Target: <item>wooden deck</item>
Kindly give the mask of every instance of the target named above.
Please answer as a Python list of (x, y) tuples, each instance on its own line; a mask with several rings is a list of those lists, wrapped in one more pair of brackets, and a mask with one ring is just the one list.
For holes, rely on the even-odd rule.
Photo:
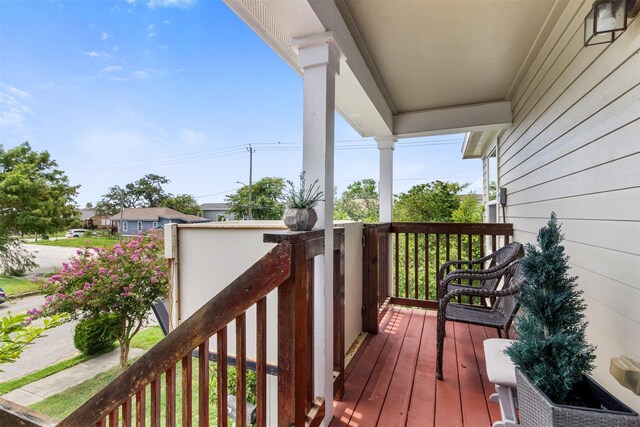
[(494, 392), (494, 386), (487, 381), (482, 342), (488, 338), (498, 337), (495, 329), (452, 322), (447, 322), (447, 336), (445, 343), (443, 381), (437, 381), (435, 377), (436, 345), (436, 312), (390, 306), (380, 324), (380, 333), (367, 338), (346, 369), (345, 395), (343, 401), (334, 401), (334, 416), (331, 426), (377, 426), (489, 426), (500, 417), (498, 404), (488, 402), (488, 396)]

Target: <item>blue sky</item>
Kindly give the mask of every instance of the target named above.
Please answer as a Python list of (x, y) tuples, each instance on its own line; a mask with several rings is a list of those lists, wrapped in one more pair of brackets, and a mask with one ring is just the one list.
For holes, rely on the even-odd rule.
[[(171, 0), (72, 1), (0, 0), (0, 142), (6, 149), (28, 140), (36, 150), (48, 150), (74, 185), (81, 185), (77, 199), (79, 206), (96, 201), (113, 185), (123, 185), (150, 173), (162, 174), (172, 181), (165, 189), (175, 194), (188, 192), (202, 202), (224, 201), (224, 195), (238, 188), (237, 181), (247, 182), (249, 157), (246, 147), (250, 142), (254, 148), (254, 180), (267, 176), (297, 177), (302, 165), (302, 79), (221, 1)], [(437, 179), (472, 183), (473, 191), (481, 191), (481, 161), (460, 159), (461, 135), (401, 140), (394, 153), (395, 193), (407, 190), (413, 185)], [(339, 115), (336, 120), (336, 185), (341, 192), (352, 181), (364, 178), (378, 179), (378, 153), (373, 140), (361, 138)]]

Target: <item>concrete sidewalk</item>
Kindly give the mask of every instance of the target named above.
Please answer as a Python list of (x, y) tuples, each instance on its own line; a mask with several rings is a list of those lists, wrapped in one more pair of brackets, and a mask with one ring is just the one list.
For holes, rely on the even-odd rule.
[[(109, 369), (118, 366), (119, 360), (120, 349), (116, 348), (115, 350), (100, 356), (81, 363), (35, 382), (29, 384), (1, 396), (3, 398), (23, 406), (28, 406), (38, 402), (46, 398), (64, 391), (69, 388), (82, 383), (92, 378), (96, 375)], [(130, 348), (129, 358), (137, 357), (143, 354), (144, 350), (136, 348)]]

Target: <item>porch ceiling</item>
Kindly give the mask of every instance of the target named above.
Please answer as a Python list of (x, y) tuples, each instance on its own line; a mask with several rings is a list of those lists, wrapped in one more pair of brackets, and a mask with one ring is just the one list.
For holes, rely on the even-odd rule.
[(469, 131), (483, 131), (504, 128), (511, 123), (511, 97), (569, 1), (579, 0), (421, 0), (417, 1), (365, 0), (224, 0), (229, 6), (297, 71), (297, 54), (289, 46), (290, 39), (324, 31), (331, 31), (345, 56), (336, 85), (336, 102), (338, 111), (362, 136), (383, 136), (394, 135), (401, 137)]

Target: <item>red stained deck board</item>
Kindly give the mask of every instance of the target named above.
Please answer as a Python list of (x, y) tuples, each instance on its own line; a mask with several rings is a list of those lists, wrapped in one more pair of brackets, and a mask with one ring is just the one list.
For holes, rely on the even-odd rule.
[(457, 364), (456, 348), (457, 344), (453, 324), (453, 322), (446, 322), (446, 337), (444, 342), (443, 371), (443, 375), (444, 379), (436, 381), (436, 403), (435, 426), (447, 426), (451, 427), (462, 426), (462, 411), (460, 397), (460, 393)]
[(436, 338), (436, 311), (425, 311), (425, 321), (418, 358), (407, 422), (407, 427), (426, 427), (434, 425), (435, 410), (436, 382), (435, 374), (436, 358), (436, 350), (435, 346)]
[[(494, 329), (447, 322), (447, 336), (445, 344), (444, 371), (445, 381), (436, 381), (435, 376), (436, 347), (435, 342), (436, 312), (390, 306), (377, 335), (372, 335), (360, 355), (352, 360), (348, 368), (350, 373), (346, 382), (347, 391), (342, 402), (334, 401), (334, 417), (331, 426), (356, 426), (360, 427), (401, 425), (412, 426), (488, 426), (499, 417), (499, 408), (486, 400), (493, 390), (493, 385), (487, 382), (482, 343), (487, 337), (497, 336)], [(406, 419), (401, 409), (409, 404)], [(421, 336), (415, 333), (423, 323)], [(460, 368), (462, 363), (468, 368)]]
[(421, 340), (425, 317), (424, 312), (417, 310), (413, 310), (411, 317), (402, 345), (382, 409), (378, 424), (386, 426), (405, 426), (412, 390), (416, 366)]
[(387, 393), (405, 335), (409, 325), (409, 320), (412, 314), (412, 310), (406, 309), (396, 309), (397, 320), (393, 328), (389, 332), (389, 336), (368, 381), (354, 412), (354, 417), (357, 417), (363, 425), (377, 425), (380, 412), (385, 400)]
[(457, 350), (457, 355), (461, 401), (463, 409), (463, 422), (465, 426), (471, 425), (477, 423), (476, 425), (491, 425), (490, 418), (487, 407), (485, 395), (479, 368), (468, 324), (457, 323), (453, 323), (456, 332)]
[[(492, 423), (501, 419), (501, 416), (498, 404), (489, 402), (488, 400), (491, 394), (495, 393), (495, 386), (488, 379), (486, 371), (486, 366), (484, 352), (483, 341), (488, 338), (486, 328), (478, 325), (470, 325), (470, 329), (473, 346), (480, 371), (480, 375), (484, 389), (485, 397), (489, 411), (491, 422)], [(495, 332), (495, 329), (491, 329)]]
[(396, 311), (389, 309), (383, 320), (387, 325), (379, 327), (379, 333), (371, 338), (351, 370), (345, 382), (345, 393), (342, 401), (334, 401), (334, 417), (330, 426), (344, 426), (348, 425), (354, 412), (354, 409), (358, 402), (366, 385), (383, 348), (389, 336), (389, 332), (394, 329), (398, 317)]

